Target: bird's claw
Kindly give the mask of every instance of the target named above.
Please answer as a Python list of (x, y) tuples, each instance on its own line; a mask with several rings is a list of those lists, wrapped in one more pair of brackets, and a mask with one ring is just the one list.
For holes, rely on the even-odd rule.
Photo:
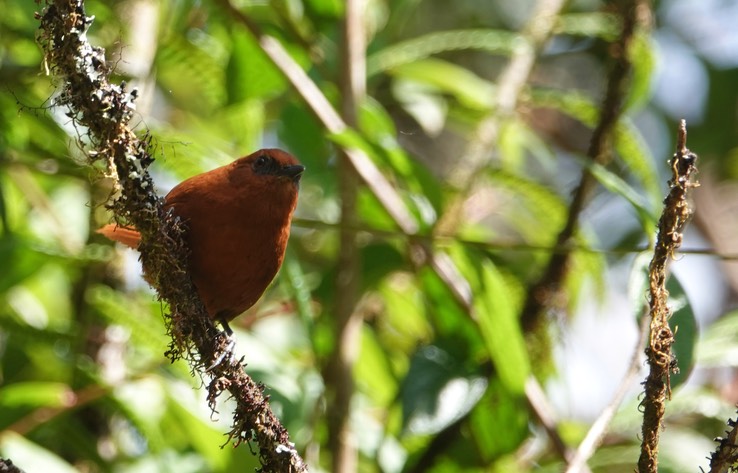
[(235, 340), (225, 334), (227, 341), (221, 352), (217, 355), (213, 362), (206, 368), (205, 372), (210, 372), (217, 367), (227, 359), (228, 360), (232, 359), (233, 355), (233, 350), (235, 346)]

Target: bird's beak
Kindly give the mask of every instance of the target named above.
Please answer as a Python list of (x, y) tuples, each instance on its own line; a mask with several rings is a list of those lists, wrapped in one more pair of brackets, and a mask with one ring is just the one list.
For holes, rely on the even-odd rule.
[(279, 171), (281, 175), (291, 178), (295, 183), (298, 183), (300, 179), (302, 174), (305, 170), (305, 167), (302, 165), (292, 165), (284, 167)]

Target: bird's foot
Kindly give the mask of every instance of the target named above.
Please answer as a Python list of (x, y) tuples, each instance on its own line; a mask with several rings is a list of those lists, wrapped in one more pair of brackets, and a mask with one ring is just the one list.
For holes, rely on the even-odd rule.
[(224, 344), (218, 344), (222, 346), (213, 362), (207, 367), (205, 371), (209, 372), (216, 368), (222, 363), (233, 358), (233, 350), (235, 346), (235, 340), (226, 333), (220, 331), (219, 336), (224, 336), (225, 338)]

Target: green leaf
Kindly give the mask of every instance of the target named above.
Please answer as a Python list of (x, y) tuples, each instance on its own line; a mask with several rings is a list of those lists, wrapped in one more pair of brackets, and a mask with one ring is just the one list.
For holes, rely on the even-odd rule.
[(696, 359), (698, 363), (707, 367), (734, 367), (738, 366), (738, 309), (725, 314), (707, 328), (698, 343), (696, 351)]
[(594, 127), (599, 116), (599, 110), (596, 104), (589, 98), (578, 92), (565, 91), (559, 90), (537, 88), (532, 90), (530, 94), (531, 103), (536, 106), (547, 108), (552, 108), (572, 117), (589, 127)]
[(333, 133), (326, 135), (329, 139), (343, 149), (357, 149), (362, 151), (371, 156), (376, 157), (374, 149), (357, 131), (350, 128), (347, 128), (339, 133)]
[(318, 15), (333, 18), (339, 18), (343, 15), (344, 9), (344, 3), (340, 0), (306, 0), (306, 4)]
[(182, 107), (186, 110), (196, 110), (200, 113), (210, 111), (225, 100), (226, 94), (224, 87), (224, 65), (222, 61), (223, 45), (212, 37), (201, 32), (197, 36), (188, 40), (181, 36), (172, 34), (161, 37), (156, 58), (157, 80), (175, 104)]
[(0, 437), (0, 453), (3, 458), (10, 458), (16, 466), (27, 472), (79, 473), (79, 471), (54, 453), (39, 445), (30, 441), (23, 437), (11, 431), (4, 431)]
[(672, 350), (677, 359), (679, 369), (679, 373), (671, 375), (671, 388), (675, 389), (686, 382), (695, 365), (695, 352), (699, 333), (696, 318), (691, 304), (683, 287), (676, 276), (672, 275), (668, 279), (666, 285), (670, 300), (670, 307), (672, 314), (669, 322), (674, 334), (675, 339)]
[(514, 211), (510, 212), (508, 224), (514, 228), (522, 235), (526, 242), (540, 246), (550, 245), (554, 243), (559, 230), (563, 225), (566, 217), (567, 205), (559, 194), (538, 182), (520, 175), (502, 170), (496, 169), (489, 173), (490, 181), (498, 188), (507, 193), (510, 197), (509, 207)]
[(651, 96), (651, 92), (653, 81), (653, 76), (655, 72), (657, 64), (655, 49), (655, 45), (650, 36), (642, 32), (635, 36), (628, 52), (628, 56), (632, 64), (632, 76), (627, 90), (628, 94), (625, 101), (624, 109), (632, 114), (643, 107)]
[(458, 30), (439, 32), (435, 32), (395, 44), (369, 56), (367, 60), (367, 72), (369, 77), (386, 70), (393, 69), (400, 66), (417, 62), (432, 55), (448, 51), (469, 49), (486, 51), (494, 54), (509, 55), (517, 48), (526, 47), (527, 42), (518, 34), (507, 31), (481, 29), (477, 30)]
[(515, 451), (530, 433), (529, 426), (530, 419), (526, 402), (523, 396), (510, 393), (500, 381), (492, 379), (484, 396), (471, 413), (469, 427), (474, 435), (475, 443), (479, 449), (483, 460), (488, 462), (500, 456)]
[(281, 273), (287, 280), (289, 289), (291, 293), (290, 295), (296, 303), (296, 310), (312, 342), (313, 339), (314, 322), (316, 315), (312, 305), (312, 297), (310, 289), (307, 284), (305, 275), (300, 262), (296, 256), (293, 247), (287, 246), (286, 256)]
[[(618, 153), (619, 159), (627, 166), (628, 170), (643, 186), (649, 194), (650, 204), (654, 209), (659, 207), (661, 199), (661, 192), (658, 180), (658, 173), (654, 165), (655, 161), (645, 141), (630, 119), (622, 116), (614, 131), (614, 146)], [(577, 92), (535, 89), (530, 95), (532, 103), (538, 106), (555, 109), (579, 121), (583, 124), (591, 128), (595, 126), (599, 117), (599, 109), (593, 101)]]
[(376, 230), (395, 231), (397, 227), (396, 223), (376, 196), (365, 187), (361, 187), (357, 195), (355, 210), (356, 214), (360, 216), (362, 222), (371, 228)]
[(304, 105), (291, 102), (283, 106), (278, 125), (279, 140), (284, 143), (300, 160), (307, 168), (308, 174), (312, 175), (315, 171), (325, 169), (331, 151), (325, 137), (324, 129), (313, 115), (305, 109)]
[(6, 233), (0, 239), (0, 260), (6, 268), (12, 268), (12, 270), (6, 270), (0, 271), (0, 292), (5, 293), (9, 288), (22, 281), (34, 274), (45, 264), (49, 261), (48, 256), (39, 251), (35, 250), (28, 245), (28, 239), (15, 234), (10, 234)]
[(645, 232), (650, 235), (658, 222), (658, 217), (652, 209), (647, 201), (629, 184), (611, 171), (604, 167), (587, 159), (581, 159), (580, 162), (588, 169), (601, 185), (611, 192), (622, 197), (631, 204), (634, 209)]
[(361, 333), (361, 349), (353, 371), (362, 392), (365, 392), (375, 405), (383, 406), (390, 405), (398, 392), (398, 381), (395, 377), (389, 360), (387, 347), (383, 346), (377, 337), (377, 332), (364, 327)]
[(26, 382), (9, 384), (0, 389), (0, 405), (5, 408), (26, 407), (36, 408), (43, 407), (63, 407), (71, 405), (73, 401), (74, 394), (70, 387), (64, 383), (48, 382), (38, 381), (40, 382)]
[(475, 293), (475, 299), (474, 308), (482, 336), (486, 343), (487, 349), (503, 385), (511, 392), (515, 394), (523, 393), (526, 380), (530, 374), (531, 368), (517, 316), (509, 297), (509, 291), (504, 280), (495, 267), (490, 261), (483, 261), (481, 269), (481, 284), (480, 291)]
[[(441, 205), (438, 201), (442, 195), (439, 184), (422, 165), (413, 161), (398, 145), (387, 149), (376, 147), (355, 130), (347, 129), (340, 133), (328, 135), (330, 139), (344, 149), (357, 149), (362, 151), (376, 163), (383, 161), (389, 165), (405, 178), (403, 182), (417, 192), (411, 194), (403, 193), (405, 204), (421, 222), (429, 226), (435, 221), (437, 211), (434, 204)], [(376, 228), (395, 229), (396, 225), (378, 199), (374, 195), (362, 188), (357, 200), (358, 213), (366, 222), (372, 224)], [(437, 200), (432, 202), (429, 198)]]
[(178, 391), (182, 386), (164, 386), (167, 388), (164, 401), (166, 408), (164, 420), (158, 422), (149, 420), (151, 429), (158, 427), (164, 437), (165, 447), (171, 445), (166, 438), (171, 428), (186, 433), (187, 443), (200, 455), (206, 460), (213, 471), (223, 471), (230, 457), (224, 455), (221, 446), (224, 440), (223, 432), (220, 427), (204, 418), (195, 415), (198, 406), (191, 402), (186, 402)]
[(495, 85), (481, 78), (469, 70), (446, 61), (429, 58), (406, 64), (398, 65), (389, 71), (392, 76), (399, 79), (410, 80), (433, 87), (439, 91), (453, 96), (464, 106), (477, 110), (488, 110), (494, 105), (495, 91)]
[(402, 106), (405, 111), (412, 117), (429, 136), (436, 137), (443, 130), (448, 116), (449, 100), (440, 93), (436, 87), (412, 80), (406, 80), (402, 78), (396, 78), (392, 83), (391, 88), (392, 94)]
[(448, 351), (455, 359), (473, 359), (484, 358), (487, 352), (478, 328), (475, 322), (456, 300), (445, 282), (438, 276), (437, 272), (425, 266), (418, 273), (418, 279), (424, 299), (425, 311), (436, 335), (436, 340), (445, 340), (449, 342), (444, 345), (444, 350)]
[(139, 349), (137, 356), (147, 359), (143, 354), (142, 349), (151, 357), (158, 360), (161, 356), (160, 350), (168, 341), (158, 304), (147, 304), (128, 295), (115, 290), (106, 285), (98, 284), (89, 287), (85, 294), (85, 302), (95, 309), (97, 314), (105, 323), (118, 325), (126, 329), (130, 337), (130, 343)]
[(477, 324), (488, 354), (494, 365), (498, 375), (505, 388), (514, 394), (523, 394), (525, 382), (532, 371), (525, 343), (518, 320), (515, 304), (510, 296), (513, 292), (496, 267), (490, 260), (471, 253), (464, 253), (463, 248), (455, 246), (450, 253), (458, 268), (471, 286), (473, 297), (473, 312), (472, 317)]
[(620, 119), (614, 133), (614, 146), (618, 154), (618, 158), (627, 166), (628, 172), (634, 176), (647, 193), (649, 206), (653, 209), (660, 208), (663, 197), (659, 181), (660, 177), (655, 164), (656, 160), (641, 133), (629, 118)]
[[(606, 283), (607, 261), (603, 253), (592, 251), (573, 251), (571, 257), (569, 271), (565, 281), (565, 291), (569, 296), (567, 301), (571, 314), (575, 309), (584, 288), (589, 289), (588, 295), (601, 299), (605, 296), (607, 289)], [(592, 231), (586, 227), (580, 229), (576, 236), (576, 244), (585, 247), (595, 247), (596, 237)]]
[(402, 178), (403, 183), (411, 193), (412, 206), (418, 216), (420, 221), (429, 226), (435, 222), (443, 200), (443, 194), (440, 183), (424, 165), (405, 151), (397, 140), (397, 133), (392, 118), (382, 106), (376, 101), (370, 99), (363, 102), (360, 108), (359, 118), (361, 130), (369, 143), (372, 143), (377, 150), (375, 154), (390, 166), (393, 172)]
[(475, 406), (486, 390), (487, 382), (484, 377), (465, 373), (461, 363), (441, 348), (432, 345), (420, 348), (412, 358), (410, 368), (403, 382), (400, 395), (403, 408), (403, 421), (405, 430), (414, 435), (435, 434), (463, 417)]
[[(420, 345), (428, 342), (433, 337), (426, 308), (423, 302), (425, 295), (412, 274), (398, 271), (377, 282), (377, 289), (385, 307), (385, 314), (378, 322), (378, 329), (383, 343), (393, 347), (398, 356), (392, 360), (397, 365), (406, 366), (409, 356)], [(397, 368), (401, 373), (407, 369)]]
[(553, 153), (539, 135), (532, 131), (528, 125), (521, 120), (517, 119), (510, 119), (503, 122), (498, 141), (499, 155), (505, 169), (524, 174), (524, 166), (527, 162), (525, 158), (529, 154), (536, 158), (548, 170), (553, 171), (556, 161)]
[(272, 97), (282, 92), (286, 88), (287, 82), (258, 45), (252, 35), (241, 28), (234, 28), (232, 34), (233, 43), (226, 69), (226, 88), (229, 105), (252, 99), (263, 99)]
[(556, 17), (557, 23), (555, 29), (556, 33), (578, 36), (582, 36), (586, 38), (598, 37), (608, 41), (616, 40), (621, 30), (621, 24), (619, 17), (613, 14), (598, 12), (593, 13), (572, 13), (560, 15)]

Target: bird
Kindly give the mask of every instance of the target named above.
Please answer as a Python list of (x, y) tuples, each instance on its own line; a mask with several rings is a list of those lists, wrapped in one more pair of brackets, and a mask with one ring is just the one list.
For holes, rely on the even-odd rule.
[[(220, 323), (227, 334), (231, 335), (232, 331), (228, 323), (251, 307), (258, 301), (272, 281), (282, 265), (289, 236), (292, 216), (296, 207), (300, 180), (305, 168), (293, 155), (278, 149), (261, 149), (226, 165), (190, 178), (176, 186), (164, 197), (164, 209), (170, 211), (184, 223), (184, 240), (189, 250), (188, 269), (192, 281), (211, 319)], [(110, 239), (135, 249), (139, 247), (141, 236), (137, 229), (110, 223), (97, 231)]]

